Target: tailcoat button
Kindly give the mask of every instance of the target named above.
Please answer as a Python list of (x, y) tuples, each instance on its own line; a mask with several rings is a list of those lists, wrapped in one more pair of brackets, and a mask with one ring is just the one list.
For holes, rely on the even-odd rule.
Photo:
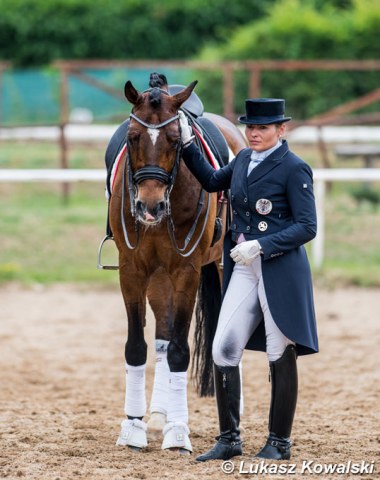
[(249, 231), (251, 227), (249, 225), (248, 227), (247, 225), (246, 230)]
[(250, 212), (248, 210), (246, 213), (246, 216), (250, 216)]
[(248, 200), (246, 196), (244, 199), (245, 204), (246, 203), (247, 203)]

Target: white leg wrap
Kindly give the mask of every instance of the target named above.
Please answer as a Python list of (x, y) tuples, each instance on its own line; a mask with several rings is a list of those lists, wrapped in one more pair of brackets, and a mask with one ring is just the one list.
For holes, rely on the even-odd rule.
[(143, 448), (147, 446), (147, 437), (146, 433), (147, 427), (146, 423), (138, 419), (128, 420), (130, 419), (124, 419), (121, 424), (121, 430), (120, 435), (115, 445), (122, 446), (131, 446), (139, 448)]
[(164, 437), (162, 445), (162, 449), (181, 448), (192, 452), (192, 446), (190, 441), (189, 436), (190, 431), (187, 424), (183, 422), (171, 422), (165, 426), (163, 431)]
[(124, 411), (127, 416), (138, 417), (143, 417), (146, 413), (145, 377), (146, 364), (139, 366), (131, 366), (126, 363), (126, 385), (125, 406)]
[(157, 339), (155, 342), (156, 359), (154, 381), (150, 405), (150, 413), (160, 413), (166, 416), (167, 412), (167, 408), (169, 384), (169, 376), (170, 372), (167, 360), (167, 349), (169, 341)]
[(188, 422), (188, 416), (187, 393), (187, 372), (170, 372), (169, 390), (167, 412), (167, 422), (184, 422), (186, 425)]

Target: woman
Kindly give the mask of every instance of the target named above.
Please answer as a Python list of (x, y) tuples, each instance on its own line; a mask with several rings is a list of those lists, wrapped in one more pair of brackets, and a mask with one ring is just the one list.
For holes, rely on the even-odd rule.
[(208, 192), (230, 190), (232, 211), (231, 227), (225, 238), (224, 253), (223, 301), (213, 345), (214, 372), (220, 431), (216, 445), (195, 460), (227, 459), (243, 453), (239, 427), (240, 382), (239, 363), (245, 348), (267, 352), (272, 387), (269, 420), (269, 435), (266, 443), (256, 457), (277, 460), (290, 459), (291, 442), (290, 437), (297, 398), (297, 355), (316, 353), (318, 348), (310, 267), (303, 245), (316, 236), (316, 216), (311, 167), (290, 151), (286, 141), (281, 139), (290, 117), (284, 117), (285, 103), (283, 99), (262, 98), (245, 100), (246, 115), (239, 117), (239, 122), (246, 125), (245, 134), (251, 147), (242, 150), (227, 166), (218, 170), (212, 169), (192, 140), (192, 133), (185, 116), (181, 113), (180, 118), (182, 142), (184, 146), (183, 158), (187, 166)]

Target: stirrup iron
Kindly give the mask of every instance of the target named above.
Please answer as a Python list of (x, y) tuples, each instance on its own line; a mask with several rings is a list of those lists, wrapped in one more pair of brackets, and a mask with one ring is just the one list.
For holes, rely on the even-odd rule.
[(101, 256), (103, 245), (104, 245), (106, 241), (114, 241), (114, 239), (112, 236), (108, 235), (106, 235), (101, 242), (99, 248), (98, 252), (98, 256), (97, 269), (112, 270), (118, 270), (120, 266), (116, 265), (102, 265), (101, 260)]

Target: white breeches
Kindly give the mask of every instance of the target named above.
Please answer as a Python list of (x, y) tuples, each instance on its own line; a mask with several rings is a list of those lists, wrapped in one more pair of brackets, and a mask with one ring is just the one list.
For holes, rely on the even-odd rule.
[(260, 323), (263, 317), (266, 333), (266, 350), (269, 361), (274, 361), (281, 357), (287, 345), (295, 343), (283, 335), (273, 320), (266, 297), (261, 268), (261, 257), (257, 257), (250, 266), (235, 264), (234, 269), (223, 302), (213, 343), (213, 359), (215, 364), (219, 366), (238, 366), (247, 342)]

